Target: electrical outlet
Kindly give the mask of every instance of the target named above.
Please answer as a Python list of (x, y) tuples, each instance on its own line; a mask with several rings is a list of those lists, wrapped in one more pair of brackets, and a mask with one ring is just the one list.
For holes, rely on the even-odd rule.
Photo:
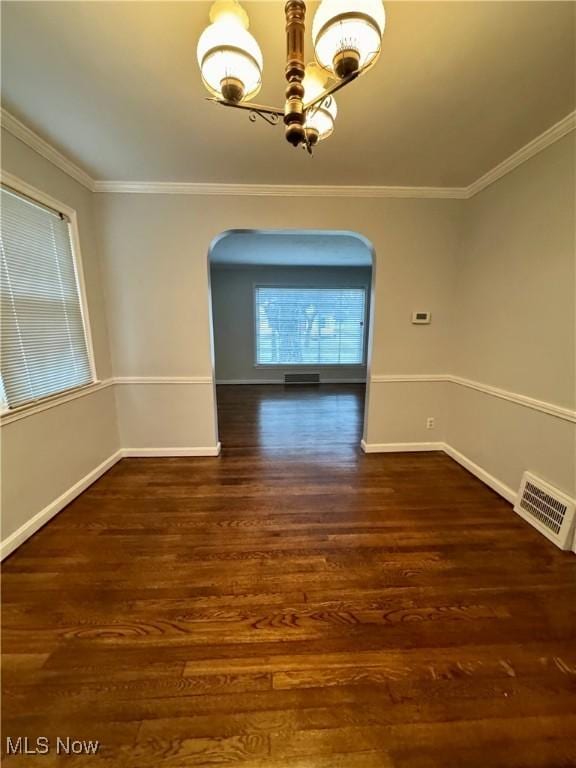
[(435, 425), (435, 418), (433, 417), (428, 417), (426, 421), (426, 428), (429, 429), (434, 429)]

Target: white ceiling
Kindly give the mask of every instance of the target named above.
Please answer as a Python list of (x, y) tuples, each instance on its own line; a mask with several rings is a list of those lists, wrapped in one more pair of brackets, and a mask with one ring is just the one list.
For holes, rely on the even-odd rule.
[(209, 259), (213, 265), (307, 266), (364, 267), (371, 267), (371, 251), (369, 245), (360, 236), (345, 232), (313, 231), (304, 232), (279, 230), (270, 232), (246, 230), (237, 230), (226, 233), (213, 245)]
[[(2, 2), (2, 88), (5, 107), (98, 179), (263, 184), (322, 184), (465, 187), (575, 109), (575, 4), (571, 2), (386, 2), (387, 24), (380, 61), (372, 71), (338, 95), (339, 114), (334, 136), (319, 146), (313, 159), (285, 143), (282, 126), (271, 127), (260, 121), (252, 125), (243, 111), (226, 110), (206, 101), (195, 58), (196, 40), (208, 21), (208, 2)], [(283, 104), (284, 34), (283, 2), (244, 2), (264, 55), (264, 83), (258, 102)], [(317, 4), (309, 3), (309, 21)]]

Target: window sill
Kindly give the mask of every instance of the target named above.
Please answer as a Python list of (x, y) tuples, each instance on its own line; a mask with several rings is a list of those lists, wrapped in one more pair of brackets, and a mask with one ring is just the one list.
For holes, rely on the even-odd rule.
[(64, 404), (71, 401), (99, 391), (108, 387), (113, 383), (111, 379), (100, 381), (98, 380), (84, 386), (51, 396), (35, 402), (22, 405), (13, 409), (9, 409), (5, 410), (0, 413), (0, 426), (2, 426)]

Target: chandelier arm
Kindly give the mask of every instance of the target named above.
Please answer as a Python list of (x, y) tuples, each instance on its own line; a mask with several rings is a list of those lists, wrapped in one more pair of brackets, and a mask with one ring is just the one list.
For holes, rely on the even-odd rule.
[(248, 111), (277, 116), (278, 118), (283, 117), (284, 113), (283, 109), (265, 105), (256, 104), (249, 102), (244, 103), (240, 102), (234, 102), (214, 97), (207, 97), (207, 100), (225, 107), (231, 107)]
[(249, 113), (249, 119), (251, 122), (255, 122), (258, 116), (259, 117), (272, 126), (278, 125), (280, 118), (277, 114), (273, 113), (265, 113), (260, 111), (256, 109), (252, 109)]
[(357, 70), (341, 80), (337, 81), (333, 85), (326, 89), (314, 99), (304, 104), (303, 108), (305, 113), (313, 107), (315, 106), (319, 107), (325, 99), (338, 91), (353, 81), (361, 74), (363, 70)]

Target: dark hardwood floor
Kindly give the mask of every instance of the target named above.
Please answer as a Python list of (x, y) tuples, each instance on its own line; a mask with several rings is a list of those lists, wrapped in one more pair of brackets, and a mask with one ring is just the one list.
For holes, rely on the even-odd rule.
[(5, 766), (116, 766), (134, 768), (237, 765), (241, 768), (546, 768), (576, 765), (576, 557), (559, 551), (514, 514), (509, 505), (442, 453), (363, 455), (359, 449), (364, 389), (356, 386), (294, 388), (262, 387), (220, 387), (218, 394), (222, 456), (216, 459), (124, 459), (12, 555), (3, 566), (3, 751), (7, 735), (100, 740), (98, 756), (9, 756)]

